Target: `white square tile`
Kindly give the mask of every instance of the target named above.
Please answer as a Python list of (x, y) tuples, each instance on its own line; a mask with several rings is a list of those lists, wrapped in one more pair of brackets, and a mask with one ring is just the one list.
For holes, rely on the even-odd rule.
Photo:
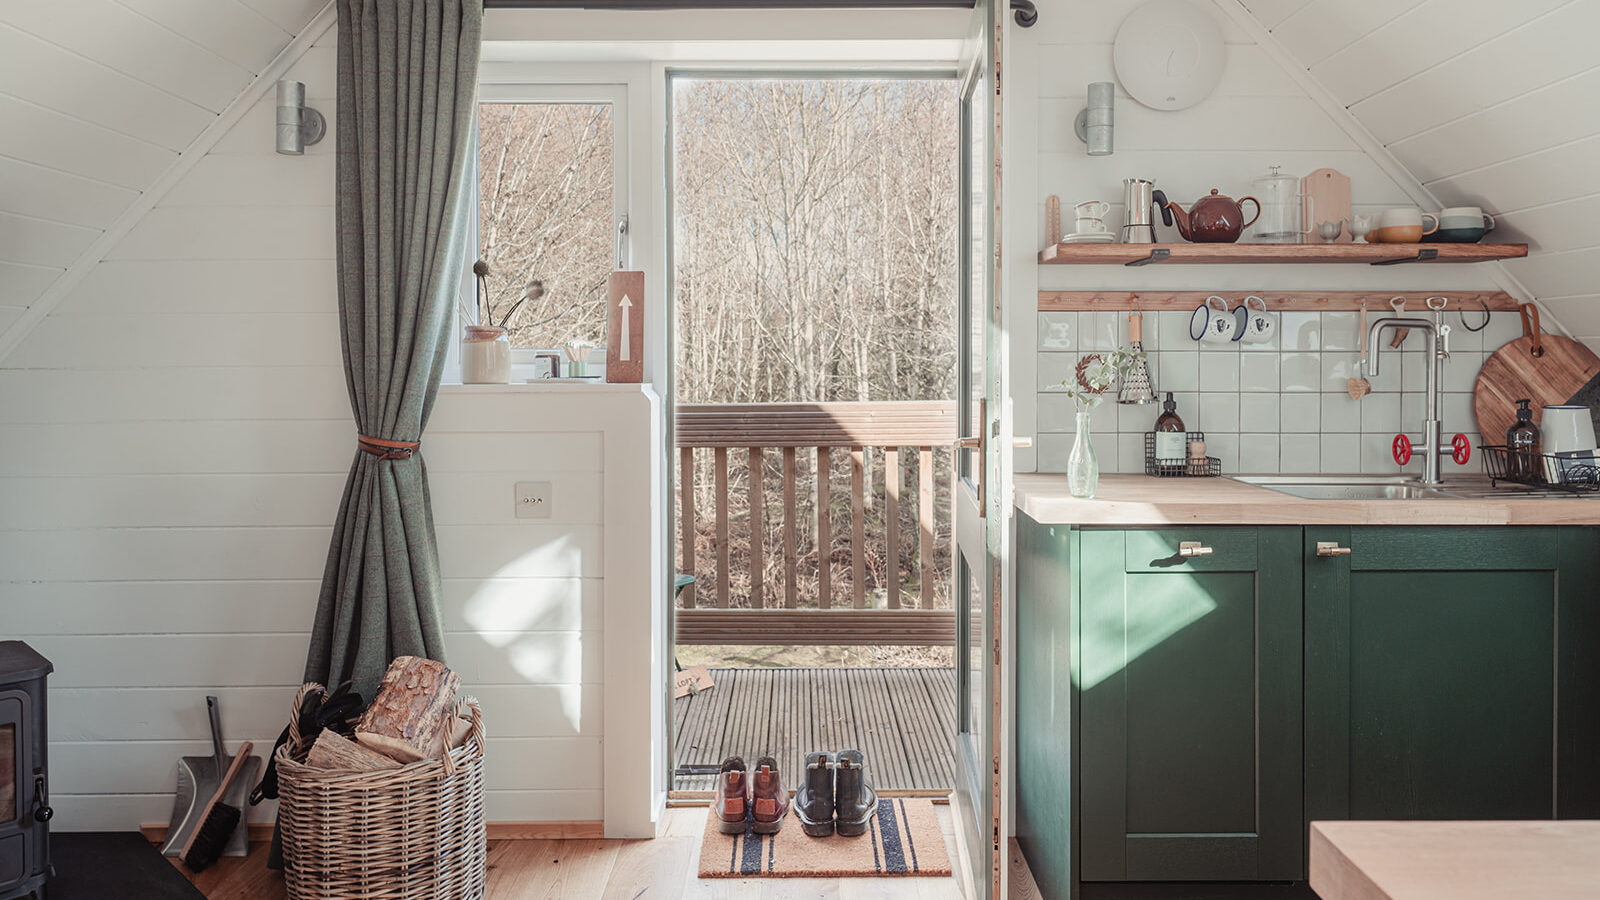
[(1357, 434), (1323, 434), (1321, 438), (1319, 471), (1326, 473), (1356, 473), (1362, 471), (1360, 465), (1361, 453), (1360, 444), (1361, 436)]
[(1153, 430), (1155, 420), (1161, 414), (1162, 406), (1158, 399), (1158, 402), (1140, 405), (1118, 405), (1118, 432), (1141, 434)]
[(1363, 434), (1361, 438), (1361, 471), (1365, 473), (1384, 474), (1395, 474), (1420, 471), (1421, 463), (1420, 455), (1415, 455), (1407, 466), (1403, 467), (1397, 465), (1393, 457), (1392, 447), (1394, 439), (1393, 435)]
[(1239, 464), (1239, 436), (1235, 433), (1218, 434), (1214, 435), (1208, 432), (1206, 440), (1208, 456), (1219, 458), (1223, 473), (1237, 473), (1241, 471)]
[(1239, 427), (1242, 432), (1276, 433), (1281, 430), (1280, 409), (1280, 394), (1245, 393), (1240, 395), (1240, 404)]
[(1077, 317), (1079, 313), (1073, 312), (1052, 311), (1039, 313), (1037, 326), (1038, 350), (1071, 351), (1076, 350)]
[(1280, 389), (1285, 392), (1315, 392), (1320, 390), (1321, 380), (1321, 367), (1319, 355), (1315, 353), (1284, 353), (1280, 358)]
[(1037, 397), (1036, 416), (1036, 430), (1040, 433), (1072, 433), (1075, 429), (1075, 417), (1076, 403), (1070, 398), (1060, 393), (1042, 393)]
[[(1321, 312), (1321, 329), (1322, 349), (1338, 351), (1355, 351), (1360, 349), (1360, 340), (1358, 333), (1360, 327), (1359, 313), (1354, 311)], [(1369, 323), (1371, 315), (1369, 311)]]
[(1108, 433), (1091, 433), (1091, 445), (1095, 453), (1102, 472), (1117, 470), (1119, 436), (1113, 432)]
[[(1155, 315), (1159, 322), (1156, 346), (1163, 351), (1174, 351), (1195, 350), (1196, 342), (1189, 337), (1189, 324), (1192, 313), (1184, 311), (1161, 311)], [(1147, 341), (1147, 347), (1151, 345)]]
[[(1473, 405), (1473, 393), (1443, 393), (1441, 401), (1441, 422), (1447, 439), (1457, 432), (1466, 433), (1476, 432), (1477, 427)], [(1503, 435), (1495, 443), (1503, 443)]]
[(1425, 395), (1422, 391), (1399, 395), (1401, 399), (1400, 408), (1400, 417), (1397, 427), (1418, 430), (1425, 414)]
[(1090, 425), (1093, 433), (1108, 433), (1115, 434), (1118, 430), (1118, 412), (1114, 394), (1108, 390), (1103, 401), (1090, 410)]
[(1321, 314), (1316, 312), (1283, 312), (1279, 322), (1279, 345), (1283, 351), (1315, 351), (1321, 349)]
[(1197, 391), (1199, 387), (1199, 353), (1192, 350), (1185, 352), (1163, 352), (1159, 354), (1160, 371), (1158, 377), (1158, 383), (1161, 391)]
[(1114, 349), (1121, 344), (1122, 327), (1122, 314), (1114, 312), (1086, 312), (1079, 315), (1079, 351), (1101, 352)]
[(1361, 423), (1361, 406), (1372, 394), (1360, 400), (1353, 399), (1346, 393), (1324, 393), (1321, 398), (1321, 431), (1329, 433), (1345, 432), (1350, 433), (1359, 432)]
[(1403, 355), (1401, 391), (1421, 391), (1425, 389), (1428, 370), (1434, 363), (1431, 354), (1425, 352), (1421, 349), (1412, 350), (1410, 348), (1413, 344), (1420, 349), (1427, 345), (1428, 336), (1424, 334), (1414, 334), (1409, 336), (1406, 342), (1408, 350)]
[(1218, 354), (1212, 353), (1201, 353), (1199, 361), (1199, 383), (1202, 391), (1238, 391), (1240, 386), (1240, 372), (1241, 356), (1235, 353)]
[(1324, 351), (1321, 355), (1322, 381), (1321, 390), (1329, 392), (1347, 389), (1349, 379), (1360, 375), (1358, 354), (1353, 352), (1332, 352)]
[(1144, 469), (1144, 440), (1142, 434), (1120, 434), (1118, 438), (1118, 471), (1125, 473), (1142, 473)]
[(1062, 382), (1070, 383), (1075, 377), (1075, 367), (1077, 363), (1077, 354), (1061, 352), (1039, 352), (1036, 359), (1036, 382), (1039, 392), (1053, 392), (1065, 390)]
[[(1480, 352), (1453, 350), (1450, 358), (1445, 361), (1443, 368), (1443, 390), (1449, 391), (1472, 392), (1475, 388), (1477, 377), (1487, 356)], [(1452, 333), (1452, 345), (1455, 337)]]
[(1280, 389), (1280, 356), (1275, 353), (1242, 353), (1239, 358), (1240, 373), (1239, 378), (1241, 390), (1247, 392), (1268, 392), (1277, 393)]
[(1208, 443), (1212, 432), (1237, 432), (1239, 423), (1239, 395), (1231, 392), (1225, 393), (1202, 393), (1199, 402), (1200, 413), (1199, 420), (1199, 429), (1208, 433)]
[[(1490, 354), (1505, 343), (1522, 336), (1523, 332), (1520, 316), (1515, 311), (1500, 311), (1492, 313), (1489, 326), (1481, 333), (1483, 351)], [(1476, 325), (1478, 318), (1469, 315), (1469, 321)]]
[(1239, 473), (1270, 473), (1279, 471), (1280, 443), (1279, 435), (1275, 433), (1240, 433), (1239, 438)]
[(1484, 352), (1483, 337), (1488, 328), (1478, 331), (1471, 331), (1466, 325), (1477, 326), (1484, 321), (1484, 314), (1475, 303), (1468, 303), (1465, 309), (1465, 319), (1457, 313), (1455, 304), (1447, 316), (1447, 320), (1452, 326), (1452, 332), (1450, 336), (1451, 349), (1453, 353), (1458, 351), (1477, 352)]
[(1365, 434), (1375, 434), (1392, 436), (1402, 428), (1401, 405), (1401, 396), (1396, 394), (1371, 394), (1361, 399), (1361, 431)]
[(1321, 428), (1321, 395), (1313, 393), (1282, 394), (1280, 419), (1281, 425), (1279, 430), (1285, 433), (1317, 433)]
[(1074, 438), (1073, 434), (1042, 433), (1036, 436), (1036, 461), (1039, 472), (1054, 473), (1065, 472), (1068, 459)]
[[(1186, 424), (1186, 428), (1197, 431), (1195, 424), (1199, 411), (1200, 393), (1191, 391), (1174, 392), (1173, 398), (1175, 405), (1175, 411)], [(1163, 401), (1166, 395), (1162, 394)]]
[[(1280, 457), (1278, 471), (1288, 473), (1312, 473), (1320, 471), (1320, 453), (1323, 441), (1319, 435), (1301, 435), (1285, 434), (1280, 437)], [(1354, 436), (1350, 436), (1352, 446), (1354, 446)]]

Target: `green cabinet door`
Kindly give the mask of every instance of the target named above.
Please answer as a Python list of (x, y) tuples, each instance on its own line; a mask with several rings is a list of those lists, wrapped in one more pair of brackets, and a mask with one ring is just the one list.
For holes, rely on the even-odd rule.
[[(1600, 808), (1596, 785), (1600, 681), (1596, 681), (1597, 607), (1600, 602), (1595, 529), (1566, 527), (1306, 528), (1306, 766), (1308, 819), (1529, 819), (1596, 815)], [(1329, 540), (1352, 550), (1348, 556), (1318, 557), (1315, 546)]]
[[(1081, 729), (1080, 849), (1082, 881), (1288, 880), (1303, 877), (1301, 742), (1302, 656), (1302, 571), (1299, 528), (1205, 527), (1144, 530), (1086, 530), (1081, 533), (1077, 571), (1079, 678)], [(1181, 556), (1180, 545), (1191, 540), (1211, 549), (1207, 555)]]

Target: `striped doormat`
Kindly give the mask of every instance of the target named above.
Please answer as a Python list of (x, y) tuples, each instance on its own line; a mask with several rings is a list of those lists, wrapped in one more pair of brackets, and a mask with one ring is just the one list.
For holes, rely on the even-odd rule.
[(931, 799), (880, 798), (877, 813), (867, 834), (857, 837), (814, 838), (804, 834), (792, 810), (778, 835), (758, 835), (748, 828), (744, 835), (724, 835), (718, 830), (713, 811), (708, 808), (700, 855), (699, 878), (776, 877), (950, 876), (951, 866), (941, 828)]

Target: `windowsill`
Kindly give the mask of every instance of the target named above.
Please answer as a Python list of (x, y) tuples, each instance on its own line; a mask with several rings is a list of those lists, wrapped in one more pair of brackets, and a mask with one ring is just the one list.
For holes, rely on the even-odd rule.
[(504, 384), (471, 384), (445, 383), (440, 385), (440, 392), (447, 393), (559, 393), (576, 392), (633, 393), (653, 390), (651, 383), (611, 383), (572, 379), (542, 379), (532, 382)]

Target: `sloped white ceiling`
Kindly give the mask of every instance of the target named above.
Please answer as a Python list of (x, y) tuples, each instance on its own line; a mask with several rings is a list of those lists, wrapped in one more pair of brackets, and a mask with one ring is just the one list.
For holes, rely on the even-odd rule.
[(326, 4), (326, 0), (3, 0), (0, 4), (0, 333), (4, 333), (159, 177)]
[(1500, 219), (1494, 239), (1530, 244), (1529, 258), (1505, 263), (1507, 269), (1575, 335), (1600, 348), (1600, 57), (1594, 51), (1594, 36), (1600, 32), (1600, 1), (1574, 0), (1240, 0), (1255, 17), (1379, 141), (1445, 205), (1479, 205)]

